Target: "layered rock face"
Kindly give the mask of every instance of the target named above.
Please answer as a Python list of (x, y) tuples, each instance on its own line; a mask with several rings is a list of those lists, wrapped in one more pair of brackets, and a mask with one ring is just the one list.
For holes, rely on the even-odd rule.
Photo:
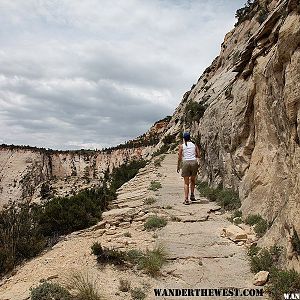
[[(300, 149), (299, 145), (300, 135), (300, 61), (300, 26), (299, 1), (281, 1), (255, 1), (248, 16), (226, 35), (220, 54), (205, 71), (191, 90), (186, 93), (171, 120), (166, 134), (175, 134), (185, 129), (191, 130), (192, 135), (197, 138), (202, 150), (201, 178), (215, 185), (221, 184), (238, 190), (242, 201), (242, 210), (244, 215), (258, 213), (268, 220), (272, 225), (263, 240), (264, 245), (278, 243), (288, 248), (293, 229), (300, 233), (300, 220), (299, 216), (300, 196)], [(198, 108), (205, 109), (204, 115), (200, 114), (198, 119), (187, 120), (186, 116), (194, 103), (199, 103)], [(289, 262), (294, 265), (294, 259)]]
[(133, 159), (150, 158), (154, 145), (151, 145), (151, 138), (158, 138), (163, 134), (169, 119), (165, 119), (155, 123), (148, 132), (134, 140), (130, 141), (126, 144), (102, 151), (55, 151), (35, 148), (31, 147), (11, 146), (4, 145), (0, 146), (0, 207), (8, 203), (16, 201), (39, 201), (44, 197), (51, 195), (56, 196), (64, 196), (71, 195), (84, 188), (94, 187), (99, 185), (103, 177), (105, 172), (111, 172), (114, 167), (118, 167), (125, 162)]

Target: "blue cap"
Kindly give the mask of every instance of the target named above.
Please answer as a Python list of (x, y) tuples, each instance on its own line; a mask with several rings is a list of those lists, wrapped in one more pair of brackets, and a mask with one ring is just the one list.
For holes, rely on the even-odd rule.
[(190, 138), (190, 133), (188, 132), (184, 132), (183, 137), (185, 140), (191, 139)]

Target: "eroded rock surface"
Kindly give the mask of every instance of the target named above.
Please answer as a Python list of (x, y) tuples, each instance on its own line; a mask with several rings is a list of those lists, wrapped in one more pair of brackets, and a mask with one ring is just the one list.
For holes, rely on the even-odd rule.
[[(231, 187), (239, 191), (244, 216), (251, 214), (261, 214), (272, 226), (260, 243), (264, 246), (278, 244), (287, 250), (291, 233), (295, 230), (300, 234), (300, 220), (299, 216), (300, 200), (299, 170), (300, 166), (300, 132), (299, 128), (300, 112), (300, 26), (299, 1), (287, 1), (281, 0), (265, 1), (256, 1), (254, 13), (251, 18), (241, 23), (225, 36), (220, 54), (205, 71), (191, 90), (186, 93), (171, 120), (166, 134), (175, 135), (188, 128), (201, 147), (202, 153), (201, 174), (202, 180), (208, 181), (215, 186), (221, 184), (225, 187)], [(206, 109), (203, 116), (197, 120), (186, 120), (190, 103), (201, 103)], [(300, 270), (300, 264), (294, 256), (287, 261), (288, 266)]]
[[(130, 294), (118, 291), (119, 278), (125, 278), (131, 281), (131, 287), (139, 287), (146, 283), (149, 285), (146, 299), (155, 299), (152, 288), (211, 288), (226, 287), (249, 288), (254, 287), (252, 283), (253, 275), (250, 271), (245, 247), (237, 244), (221, 235), (222, 229), (231, 225), (224, 214), (214, 214), (220, 209), (217, 205), (197, 196), (198, 201), (188, 206), (182, 204), (183, 198), (183, 180), (176, 172), (177, 155), (169, 153), (158, 168), (152, 163), (141, 169), (138, 175), (118, 190), (118, 197), (112, 204), (113, 208), (103, 214), (103, 220), (93, 227), (68, 235), (50, 250), (17, 268), (15, 275), (2, 281), (0, 288), (0, 300), (24, 300), (29, 298), (29, 288), (36, 285), (43, 279), (61, 283), (67, 282), (71, 273), (75, 271), (86, 273), (98, 280), (99, 290), (109, 299), (131, 299)], [(95, 256), (91, 254), (91, 245), (96, 241), (107, 247), (123, 250), (134, 249), (153, 249), (156, 245), (161, 245), (168, 251), (168, 263), (162, 268), (160, 277), (155, 278), (150, 277), (141, 270), (131, 269), (122, 269), (109, 265), (102, 267), (96, 262)], [(157, 215), (166, 219), (168, 223), (165, 227), (152, 231), (144, 231), (144, 224), (148, 217)], [(163, 187), (157, 191), (148, 190), (151, 180), (159, 181)], [(144, 204), (144, 200), (151, 197), (157, 201), (150, 205)]]

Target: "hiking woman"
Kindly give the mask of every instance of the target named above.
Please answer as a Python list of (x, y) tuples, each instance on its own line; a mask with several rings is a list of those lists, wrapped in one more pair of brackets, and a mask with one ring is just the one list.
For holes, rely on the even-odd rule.
[[(184, 193), (185, 199), (183, 204), (190, 204), (191, 202), (196, 200), (194, 194), (196, 178), (198, 170), (198, 164), (197, 160), (200, 156), (199, 148), (195, 144), (191, 142), (190, 134), (186, 131), (183, 136), (184, 142), (183, 144), (179, 146), (178, 161), (177, 167), (177, 171), (179, 174), (181, 162), (182, 164), (182, 171), (181, 175), (184, 179)], [(190, 191), (190, 201), (189, 198), (189, 189)]]

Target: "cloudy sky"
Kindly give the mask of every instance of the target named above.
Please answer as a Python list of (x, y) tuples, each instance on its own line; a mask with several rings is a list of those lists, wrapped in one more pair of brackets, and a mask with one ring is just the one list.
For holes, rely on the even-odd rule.
[(173, 113), (183, 94), (198, 78), (202, 72), (219, 52), (225, 33), (233, 28), (235, 11), (242, 6), (245, 0), (65, 0), (0, 0), (0, 66), (0, 143), (29, 145), (57, 149), (100, 148), (118, 144), (144, 133), (155, 121)]

